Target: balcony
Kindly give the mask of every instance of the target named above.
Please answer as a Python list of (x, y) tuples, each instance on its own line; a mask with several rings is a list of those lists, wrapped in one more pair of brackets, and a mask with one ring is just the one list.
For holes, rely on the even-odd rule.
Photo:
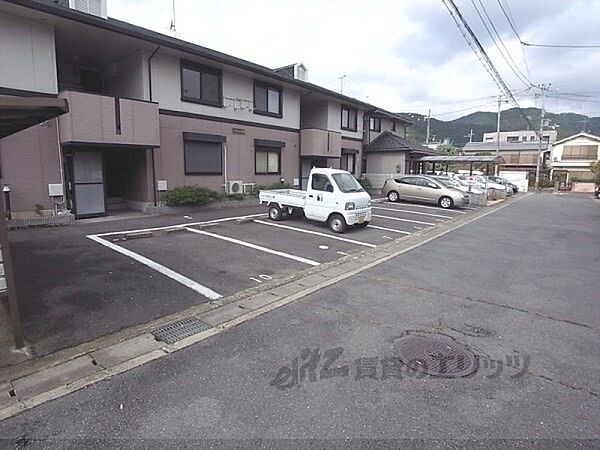
[(341, 158), (341, 134), (342, 133), (313, 128), (300, 130), (301, 156), (309, 156), (335, 158)]
[(67, 90), (59, 93), (59, 98), (67, 99), (69, 106), (69, 113), (59, 117), (60, 137), (61, 144), (74, 145), (89, 145), (122, 146), (140, 148), (150, 148), (160, 146), (159, 139), (159, 122), (158, 103)]

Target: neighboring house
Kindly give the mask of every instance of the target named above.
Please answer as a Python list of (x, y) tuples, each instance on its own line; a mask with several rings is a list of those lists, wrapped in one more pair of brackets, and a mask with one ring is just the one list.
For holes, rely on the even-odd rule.
[(389, 130), (380, 134), (366, 146), (365, 151), (367, 163), (366, 171), (366, 175), (370, 180), (374, 188), (381, 188), (386, 179), (394, 175), (398, 174), (421, 173), (422, 169), (420, 165), (419, 158), (430, 155), (440, 155), (437, 151), (428, 147), (413, 142)]
[[(500, 141), (500, 146), (499, 153), (504, 159), (506, 163), (501, 170), (516, 171), (526, 171), (535, 174), (539, 152), (539, 142), (531, 142), (527, 141), (515, 142)], [(462, 150), (465, 155), (495, 155), (498, 147), (497, 141), (493, 142), (477, 142), (467, 143)], [(542, 170), (546, 165), (550, 148), (547, 141), (542, 141), (542, 160), (540, 166)]]
[(600, 159), (600, 136), (590, 134), (582, 132), (555, 142), (552, 148), (550, 161), (551, 171), (551, 177), (567, 183), (575, 177), (582, 179), (591, 179), (592, 175), (589, 164)]
[[(300, 186), (312, 166), (343, 167), (358, 176), (364, 173), (365, 147), (384, 131), (403, 136), (411, 120), (306, 81), (307, 71), (301, 63), (275, 70), (130, 24), (106, 17), (106, 1), (30, 0), (0, 1), (0, 95), (14, 96), (44, 95), (68, 99), (70, 113), (16, 134), (0, 141), (1, 184), (10, 186), (13, 217), (27, 217), (36, 209), (66, 206), (80, 218), (106, 214), (111, 209), (127, 208), (145, 210), (156, 204), (162, 189), (197, 184), (229, 192), (282, 179)], [(69, 9), (70, 2), (85, 10)]]
[[(529, 130), (519, 130), (517, 131), (508, 131), (500, 132), (500, 142), (509, 142), (513, 143), (518, 142), (538, 142), (537, 131)], [(542, 132), (542, 140), (550, 143), (551, 144), (557, 140), (557, 130), (550, 130)], [(483, 133), (483, 142), (487, 143), (492, 142), (498, 142), (498, 133), (496, 132)]]

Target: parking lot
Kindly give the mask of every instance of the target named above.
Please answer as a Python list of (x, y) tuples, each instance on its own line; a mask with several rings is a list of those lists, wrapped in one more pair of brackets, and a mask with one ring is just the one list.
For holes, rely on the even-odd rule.
[(473, 212), (470, 208), (453, 209), (447, 210), (433, 206), (382, 201), (373, 203), (371, 223), (365, 228), (351, 228), (344, 234), (334, 234), (323, 224), (300, 218), (292, 218), (279, 222), (273, 222), (266, 217), (266, 213), (227, 217), (199, 222), (190, 221), (170, 226), (127, 230), (123, 229), (87, 236), (98, 244), (130, 258), (189, 288), (199, 294), (199, 302), (213, 300), (313, 267), (365, 250), (401, 237), (417, 233), (427, 228), (447, 222)]

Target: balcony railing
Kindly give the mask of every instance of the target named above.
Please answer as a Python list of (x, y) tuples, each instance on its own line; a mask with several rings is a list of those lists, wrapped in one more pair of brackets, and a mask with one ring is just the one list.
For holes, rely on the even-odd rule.
[(69, 113), (59, 117), (60, 133), (61, 144), (97, 144), (142, 147), (159, 147), (159, 119), (158, 104), (151, 102), (67, 90), (60, 93), (59, 97), (67, 99), (69, 104)]
[(300, 133), (301, 156), (317, 156), (335, 158), (341, 158), (341, 133), (337, 132), (313, 128), (308, 129), (302, 129)]

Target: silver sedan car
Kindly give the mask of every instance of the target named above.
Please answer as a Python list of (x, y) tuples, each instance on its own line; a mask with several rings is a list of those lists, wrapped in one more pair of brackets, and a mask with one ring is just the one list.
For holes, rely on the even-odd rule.
[(382, 194), (387, 196), (388, 200), (395, 202), (401, 200), (433, 203), (437, 204), (443, 208), (451, 208), (455, 206), (467, 205), (469, 202), (469, 198), (467, 194), (455, 188), (446, 186), (439, 181), (429, 177), (420, 175), (407, 175), (398, 177), (387, 179), (382, 189)]

